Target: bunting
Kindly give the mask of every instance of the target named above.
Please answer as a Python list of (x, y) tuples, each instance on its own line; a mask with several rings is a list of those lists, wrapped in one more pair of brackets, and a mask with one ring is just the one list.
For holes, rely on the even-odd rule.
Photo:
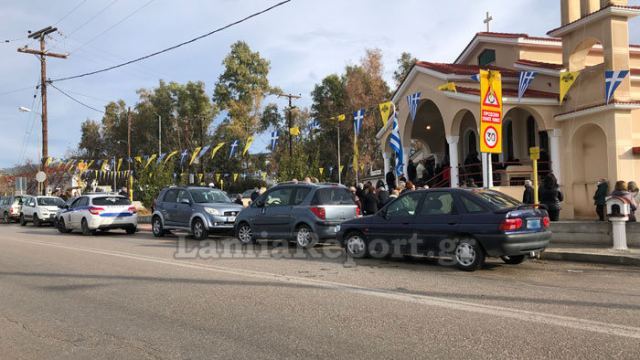
[(191, 166), (195, 160), (199, 153), (202, 147), (199, 147), (195, 148), (192, 154), (191, 158), (189, 162), (189, 166)]
[(409, 107), (410, 112), (412, 121), (415, 121), (415, 119), (417, 112), (418, 106), (420, 99), (421, 95), (420, 91), (413, 94), (408, 96), (407, 95), (407, 100)]
[(296, 126), (297, 127), (293, 127), (289, 128), (289, 132), (291, 136), (299, 136), (300, 134), (300, 128)]
[(385, 102), (378, 105), (381, 116), (381, 118), (383, 123), (383, 127), (386, 127), (387, 124), (392, 110), (393, 104), (390, 100), (389, 102)]
[(244, 157), (246, 155), (250, 148), (254, 140), (254, 136), (249, 136), (245, 144), (244, 148), (242, 152), (242, 156)]
[(337, 116), (337, 120), (338, 122), (342, 122), (346, 120), (346, 116), (345, 114), (341, 114)]
[(237, 149), (238, 145), (238, 140), (234, 140), (232, 144), (231, 145), (229, 158), (232, 158), (234, 155)]
[(365, 114), (365, 108), (358, 110), (353, 113), (354, 120), (353, 121), (354, 127), (354, 131), (356, 138), (360, 133)]
[(178, 152), (176, 149), (175, 151), (173, 151), (166, 156), (165, 160), (165, 164), (172, 158), (179, 153)]
[(225, 142), (219, 142), (213, 149), (211, 155), (211, 159), (213, 159), (217, 153), (225, 144)]
[(609, 104), (614, 94), (617, 89), (629, 72), (628, 70), (623, 70), (619, 71), (605, 71), (605, 94), (606, 104)]
[(448, 83), (439, 86), (438, 89), (440, 91), (444, 91), (457, 93), (456, 84), (453, 82), (446, 82)]
[(279, 132), (275, 131), (271, 133), (271, 149), (273, 152), (276, 148), (279, 137), (278, 133)]
[(184, 163), (189, 154), (189, 152), (186, 148), (181, 154), (180, 163), (181, 167)]
[(534, 79), (537, 74), (536, 72), (532, 71), (521, 71), (520, 74), (519, 84), (518, 91), (518, 98), (520, 101), (523, 97), (530, 84)]
[(144, 167), (145, 171), (147, 168), (151, 163), (152, 162), (156, 159), (157, 155), (158, 154), (154, 154), (150, 156), (145, 165)]
[(233, 176), (233, 182), (236, 182), (238, 178), (239, 174), (238, 173), (234, 173)]
[(198, 160), (202, 158), (208, 151), (211, 147), (211, 145), (205, 145), (200, 151), (197, 157)]

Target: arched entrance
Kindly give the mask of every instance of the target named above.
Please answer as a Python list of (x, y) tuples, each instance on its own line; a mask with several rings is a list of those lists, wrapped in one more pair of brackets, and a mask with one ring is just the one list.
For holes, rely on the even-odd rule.
[(598, 126), (594, 124), (587, 124), (578, 129), (574, 134), (572, 140), (572, 160), (573, 180), (572, 185), (575, 213), (576, 217), (595, 217), (595, 212), (591, 201), (592, 195), (595, 191), (595, 185), (596, 181), (602, 178), (607, 178), (608, 171), (607, 152), (607, 140), (604, 131)]
[(443, 117), (437, 105), (432, 100), (423, 100), (418, 109), (415, 120), (407, 119), (407, 124), (404, 129), (403, 144), (413, 143), (410, 153), (416, 167), (421, 161), (425, 169), (423, 173), (415, 180), (419, 185), (429, 181), (432, 186), (436, 182), (440, 182), (445, 179), (434, 180), (433, 178), (443, 171), (441, 170), (449, 164), (449, 149), (446, 140), (445, 126)]

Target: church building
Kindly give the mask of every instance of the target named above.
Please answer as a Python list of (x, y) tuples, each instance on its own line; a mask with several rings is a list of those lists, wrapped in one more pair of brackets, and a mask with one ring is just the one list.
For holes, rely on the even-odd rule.
[[(425, 161), (449, 169), (440, 186), (463, 186), (473, 177), (480, 186), (489, 186), (518, 198), (522, 198), (523, 180), (531, 179), (532, 163), (529, 159), (529, 147), (540, 147), (542, 151), (540, 167), (542, 176), (552, 172), (557, 179), (565, 196), (561, 219), (595, 218), (593, 198), (597, 181), (604, 177), (612, 186), (616, 180), (640, 181), (640, 46), (629, 44), (628, 20), (640, 14), (640, 6), (629, 6), (628, 0), (561, 0), (561, 26), (548, 32), (546, 36), (530, 36), (526, 34), (483, 32), (476, 35), (452, 64), (418, 61), (392, 97), (398, 113), (398, 124), (403, 150), (404, 174), (409, 159)], [(501, 72), (503, 90), (502, 153), (494, 156), (479, 155), (480, 84), (475, 78), (481, 68)], [(393, 168), (394, 153), (389, 144), (394, 122), (390, 121), (378, 134), (385, 161), (385, 173)], [(605, 71), (630, 71), (607, 103), (605, 92)], [(561, 72), (580, 72), (562, 103), (559, 98)], [(517, 96), (522, 71), (532, 71), (537, 74), (522, 97)], [(417, 92), (421, 93), (415, 119), (411, 117), (407, 97)], [(456, 91), (442, 91), (437, 88), (448, 82), (456, 83)], [(493, 171), (480, 171), (489, 168), (489, 160)]]

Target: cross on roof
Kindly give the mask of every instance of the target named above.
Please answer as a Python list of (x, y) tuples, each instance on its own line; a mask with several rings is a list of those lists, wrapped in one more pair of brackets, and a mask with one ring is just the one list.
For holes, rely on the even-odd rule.
[(486, 12), (486, 17), (483, 22), (486, 24), (487, 28), (486, 32), (490, 32), (490, 23), (493, 19), (489, 12)]

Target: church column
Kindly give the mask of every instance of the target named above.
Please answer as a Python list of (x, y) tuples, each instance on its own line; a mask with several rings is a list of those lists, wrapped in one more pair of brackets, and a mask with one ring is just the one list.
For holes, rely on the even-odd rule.
[(390, 171), (391, 167), (391, 154), (383, 150), (382, 155), (383, 155), (384, 167), (384, 175), (386, 178), (386, 174)]
[(451, 170), (450, 171), (451, 187), (455, 188), (459, 187), (459, 159), (458, 150), (459, 136), (447, 136), (446, 139), (448, 143), (449, 147), (449, 157)]
[(403, 147), (403, 174), (408, 180), (408, 164), (410, 157), (410, 146), (406, 146), (408, 147)]
[(551, 163), (551, 167), (553, 174), (557, 177), (558, 183), (562, 184), (561, 168), (560, 139), (562, 133), (561, 129), (553, 129), (548, 131), (549, 145), (550, 157)]

